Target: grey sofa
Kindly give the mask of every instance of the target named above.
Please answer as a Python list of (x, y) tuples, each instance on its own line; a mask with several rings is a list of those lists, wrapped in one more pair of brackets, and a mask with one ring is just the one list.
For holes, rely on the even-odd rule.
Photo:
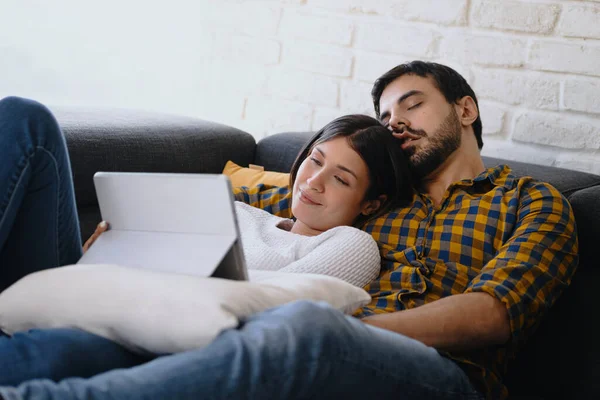
[[(170, 115), (122, 110), (63, 109), (51, 107), (63, 129), (66, 137), (72, 164), (77, 202), (83, 239), (89, 237), (100, 218), (92, 178), (95, 171), (132, 171), (200, 173), (220, 173), (228, 159), (245, 166), (251, 163), (262, 165), (268, 170), (287, 172), (300, 148), (311, 134), (298, 132), (275, 134), (257, 142), (250, 134), (231, 127), (196, 119)], [(573, 207), (578, 227), (580, 246), (580, 266), (571, 286), (558, 301), (516, 360), (511, 362), (506, 379), (512, 398), (551, 399), (600, 399), (600, 324), (593, 319), (600, 319), (600, 237), (600, 176), (543, 166), (485, 158), (486, 165), (508, 163), (517, 175), (529, 175), (554, 185), (568, 198)]]

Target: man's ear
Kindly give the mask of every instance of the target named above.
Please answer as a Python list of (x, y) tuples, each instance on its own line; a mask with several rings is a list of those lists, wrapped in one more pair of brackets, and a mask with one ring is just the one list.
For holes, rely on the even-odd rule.
[(386, 201), (388, 196), (384, 195), (380, 195), (377, 199), (373, 200), (366, 201), (361, 212), (363, 215), (368, 216), (373, 214), (377, 212)]
[(462, 126), (469, 126), (473, 124), (479, 115), (479, 111), (477, 106), (475, 102), (471, 96), (465, 96), (457, 101), (457, 114)]

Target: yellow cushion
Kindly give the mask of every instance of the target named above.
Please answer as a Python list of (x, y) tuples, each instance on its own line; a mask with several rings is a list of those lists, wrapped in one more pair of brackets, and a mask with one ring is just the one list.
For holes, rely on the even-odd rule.
[(289, 185), (289, 173), (282, 173), (270, 171), (264, 171), (263, 167), (251, 164), (248, 168), (240, 166), (231, 161), (228, 161), (225, 166), (222, 173), (228, 176), (233, 187), (239, 187), (243, 186), (252, 187), (261, 184), (283, 187)]

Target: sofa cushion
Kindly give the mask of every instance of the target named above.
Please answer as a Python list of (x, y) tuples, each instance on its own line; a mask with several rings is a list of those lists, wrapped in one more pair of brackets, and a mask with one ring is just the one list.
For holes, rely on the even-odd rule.
[(250, 164), (254, 160), (255, 140), (250, 134), (231, 127), (194, 118), (141, 111), (118, 109), (91, 109), (50, 107), (57, 119), (65, 135), (73, 169), (76, 199), (79, 207), (94, 206), (97, 202), (92, 177), (96, 171), (207, 173), (220, 173), (228, 160), (244, 165)]
[(248, 167), (242, 167), (229, 160), (222, 172), (225, 175), (229, 177), (232, 187), (243, 187), (241, 186), (252, 187), (260, 185), (258, 184), (263, 184), (271, 186), (288, 186), (290, 177), (289, 173), (285, 173), (269, 171), (264, 170), (264, 167), (252, 164)]

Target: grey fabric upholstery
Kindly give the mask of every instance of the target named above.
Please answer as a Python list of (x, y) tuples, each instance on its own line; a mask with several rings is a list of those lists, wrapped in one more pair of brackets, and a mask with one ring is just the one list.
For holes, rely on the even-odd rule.
[[(569, 398), (600, 399), (600, 325), (593, 321), (600, 313), (600, 298), (598, 291), (600, 280), (600, 176), (563, 169), (484, 157), (484, 162), (487, 167), (503, 164), (509, 165), (517, 176), (531, 176), (542, 181), (549, 182), (564, 194), (572, 205), (577, 224), (580, 252), (579, 268), (570, 287), (558, 301), (519, 355), (510, 365), (506, 381), (513, 398), (565, 399)], [(311, 132), (290, 132), (276, 134), (262, 139), (257, 145), (255, 163), (273, 171), (288, 172), (296, 156), (303, 145), (312, 136)]]
[(245, 166), (254, 160), (255, 140), (250, 134), (228, 126), (193, 118), (139, 111), (118, 109), (83, 109), (50, 107), (57, 119), (65, 135), (73, 169), (75, 191), (80, 217), (82, 237), (87, 239), (100, 219), (93, 182), (93, 174), (98, 171), (204, 173), (220, 173), (228, 159)]

